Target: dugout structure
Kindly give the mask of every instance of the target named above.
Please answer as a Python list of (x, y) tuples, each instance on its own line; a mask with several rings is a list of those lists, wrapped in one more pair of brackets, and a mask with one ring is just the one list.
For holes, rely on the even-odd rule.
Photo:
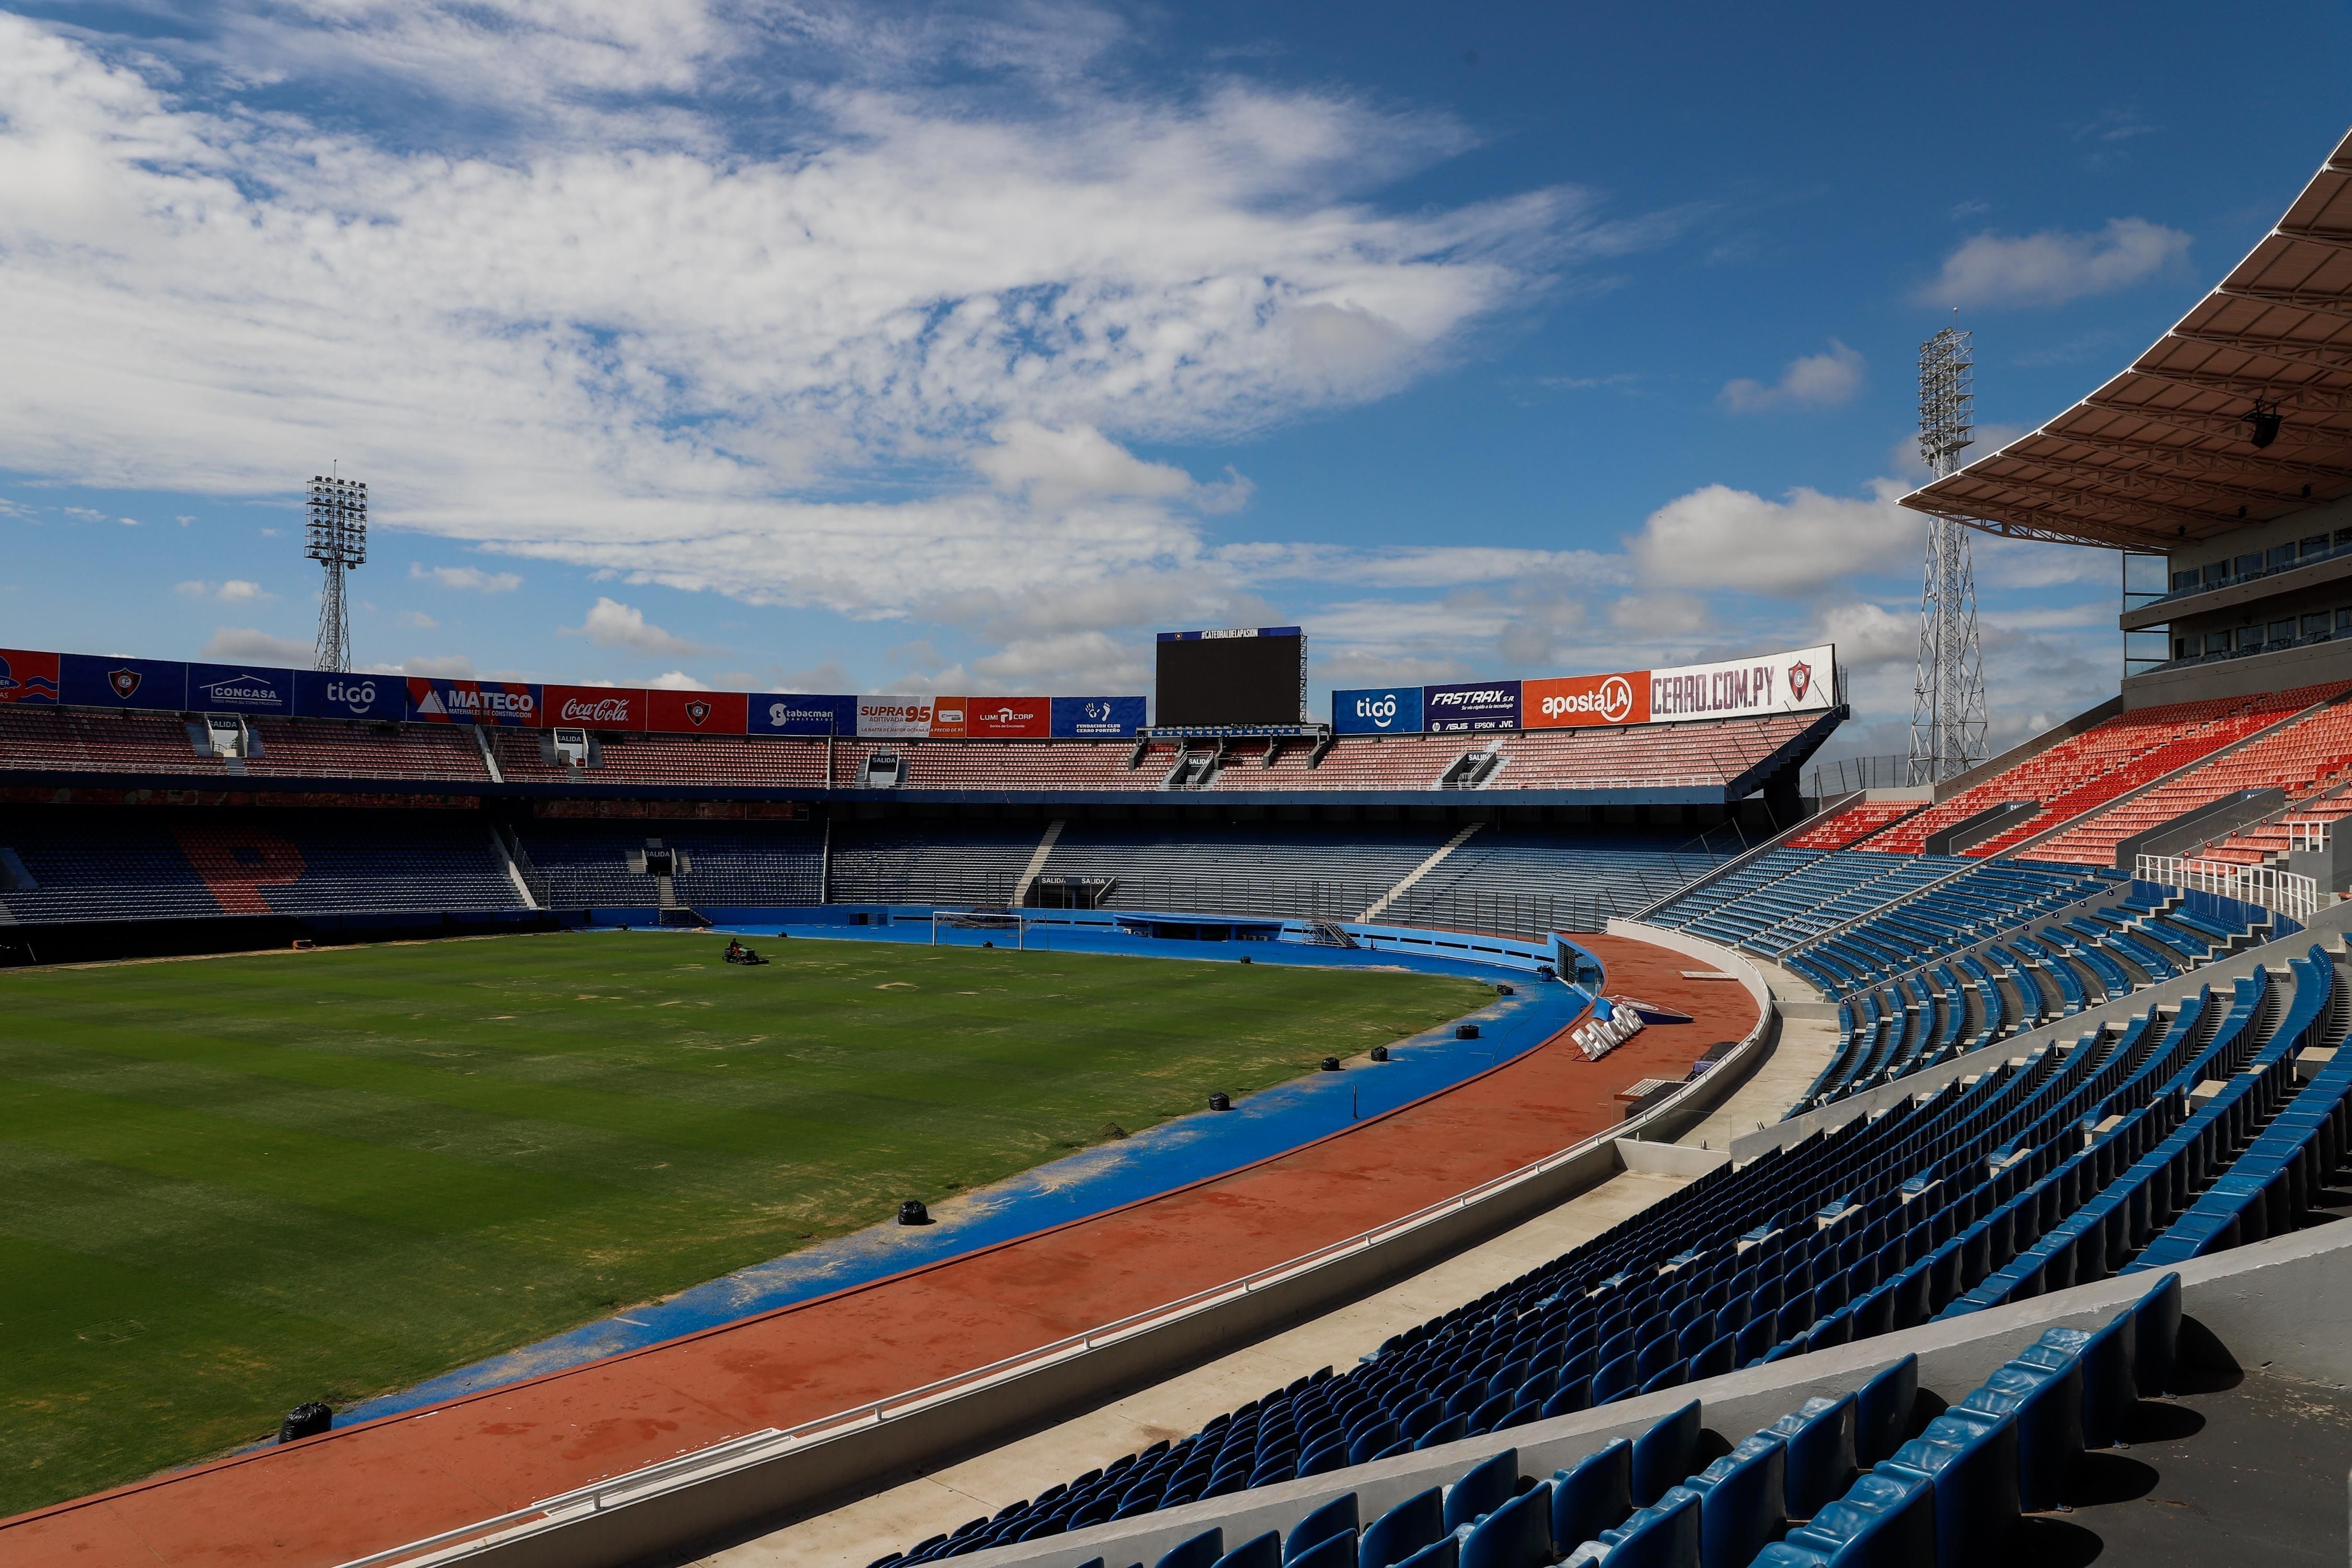
[(950, 934), (960, 931), (1004, 933), (1012, 938), (1011, 945), (1018, 949), (1025, 949), (1026, 921), (1017, 911), (940, 909), (932, 911), (930, 945), (940, 945), (943, 931)]

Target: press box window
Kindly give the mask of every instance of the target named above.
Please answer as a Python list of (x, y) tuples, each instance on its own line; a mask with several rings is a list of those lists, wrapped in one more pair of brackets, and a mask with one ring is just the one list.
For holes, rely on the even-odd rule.
[(2173, 655), (2176, 659), (2184, 659), (2194, 656), (2196, 651), (2196, 638), (2184, 637), (2173, 639)]
[(2326, 634), (2329, 630), (2329, 616), (2326, 612), (2303, 615), (2300, 625), (2301, 637), (2311, 637)]
[(2170, 581), (2170, 587), (2173, 592), (2179, 592), (2196, 587), (2200, 581), (2200, 574), (2194, 569), (2172, 572)]
[(2241, 627), (2237, 634), (2237, 646), (2241, 650), (2257, 648), (2262, 646), (2263, 636), (2263, 628), (2259, 626)]
[(2296, 625), (2293, 618), (2270, 622), (2268, 628), (2268, 641), (2274, 644), (2293, 641), (2296, 635)]
[(2270, 548), (2266, 554), (2265, 564), (2267, 569), (2276, 569), (2293, 564), (2296, 557), (2296, 547), (2292, 543)]
[(2352, 607), (2338, 608), (2335, 613), (2335, 622), (2336, 629), (2339, 634), (2352, 630)]
[(2202, 568), (2204, 583), (2209, 585), (2218, 584), (2227, 580), (2230, 574), (2229, 563), (2225, 561), (2208, 563)]
[(2260, 552), (2236, 556), (2234, 563), (2235, 574), (2242, 577), (2253, 575), (2262, 572), (2263, 558)]
[(2332, 547), (2328, 534), (2322, 533), (2305, 537), (2300, 541), (2300, 554), (2306, 558), (2326, 552)]
[(2229, 652), (2232, 644), (2231, 633), (2225, 632), (2210, 632), (2205, 635), (2205, 650), (2208, 655)]

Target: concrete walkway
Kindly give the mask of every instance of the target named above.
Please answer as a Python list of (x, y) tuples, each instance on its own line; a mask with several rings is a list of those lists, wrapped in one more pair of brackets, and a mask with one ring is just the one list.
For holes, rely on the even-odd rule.
[(1676, 1141), (1684, 1146), (1727, 1149), (1734, 1140), (1780, 1120), (1822, 1072), (1835, 1052), (1840, 1031), (1833, 1021), (1784, 1017), (1774, 1050), (1729, 1100)]
[(794, 1521), (755, 1539), (688, 1560), (704, 1568), (856, 1568), (886, 1555), (1163, 1439), (1173, 1441), (1197, 1430), (1204, 1421), (1328, 1365), (1342, 1370), (1392, 1335), (1471, 1300), (1594, 1237), (1682, 1186), (1683, 1177), (1626, 1172), (1536, 1219), (1337, 1311), (1048, 1427), (935, 1469), (877, 1478), (877, 1489), (858, 1500)]

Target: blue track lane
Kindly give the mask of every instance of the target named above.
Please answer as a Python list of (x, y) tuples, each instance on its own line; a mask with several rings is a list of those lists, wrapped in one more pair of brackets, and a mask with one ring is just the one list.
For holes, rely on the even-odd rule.
[[(1591, 998), (1575, 985), (1537, 983), (1528, 973), (1454, 960), (1273, 942), (1181, 942), (1081, 930), (1032, 927), (1032, 948), (1216, 962), (1249, 957), (1254, 963), (1410, 970), (1509, 982), (1517, 993), (1467, 1016), (1480, 1023), (1481, 1038), (1457, 1041), (1452, 1023), (1391, 1046), (1391, 1062), (1311, 1075), (1239, 1100), (1229, 1113), (1193, 1113), (932, 1205), (933, 1226), (910, 1228), (881, 1224), (737, 1271), (670, 1298), (491, 1358), (337, 1414), (339, 1426), (395, 1414), (690, 1334), (1127, 1205), (1260, 1162), (1445, 1089), (1534, 1048), (1573, 1020)], [(929, 942), (928, 927), (906, 923), (880, 928), (806, 925), (713, 928), (719, 936)], [(711, 931), (612, 932), (612, 940), (711, 940)], [(978, 946), (991, 932), (955, 932), (955, 945)]]

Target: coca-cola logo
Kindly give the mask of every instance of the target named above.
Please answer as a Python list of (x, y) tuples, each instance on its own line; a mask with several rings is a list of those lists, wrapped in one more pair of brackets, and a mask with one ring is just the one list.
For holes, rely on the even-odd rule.
[(559, 716), (563, 721), (574, 723), (626, 723), (632, 721), (632, 700), (625, 697), (615, 697), (591, 700), (570, 697), (563, 701)]

